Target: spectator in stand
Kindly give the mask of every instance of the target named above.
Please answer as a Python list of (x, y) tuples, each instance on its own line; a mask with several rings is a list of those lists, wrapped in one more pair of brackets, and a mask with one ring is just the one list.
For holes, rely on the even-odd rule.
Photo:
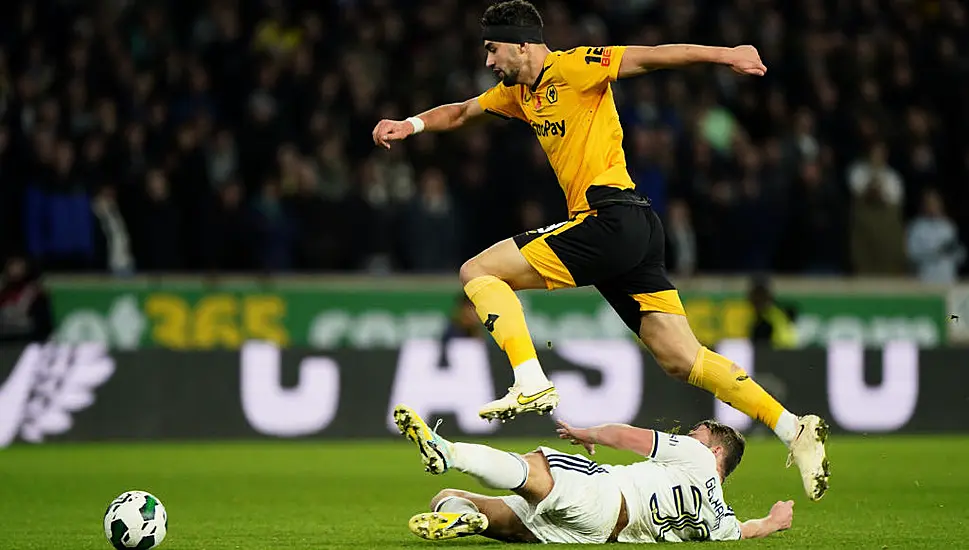
[(843, 240), (846, 224), (845, 200), (821, 162), (813, 161), (801, 165), (800, 173), (791, 195), (790, 204), (785, 223), (785, 232), (778, 255), (778, 264), (782, 271), (812, 275), (836, 275), (844, 273), (844, 259), (845, 247)]
[(40, 280), (40, 274), (24, 257), (15, 255), (9, 258), (0, 279), (0, 343), (17, 343), (22, 344), (47, 341), (53, 332), (53, 315), (49, 297)]
[(95, 264), (99, 270), (106, 271), (115, 275), (129, 275), (134, 272), (135, 266), (130, 244), (130, 238), (127, 225), (121, 214), (116, 198), (116, 192), (113, 186), (103, 185), (96, 193), (92, 200), (91, 205), (95, 220), (96, 227), (95, 244)]
[(29, 184), (26, 196), (27, 245), (30, 254), (40, 259), (45, 268), (76, 270), (87, 270), (94, 266), (94, 224), (89, 195), (84, 184), (76, 175), (74, 145), (67, 140), (54, 144), (52, 154), (41, 148), (43, 156), (40, 161), (45, 167), (37, 173), (38, 179)]
[(688, 277), (695, 274), (697, 263), (696, 236), (693, 228), (688, 205), (682, 199), (675, 199), (670, 203), (668, 218), (665, 225), (669, 247), (666, 259), (668, 269), (673, 276), (682, 277)]
[(244, 192), (241, 184), (236, 181), (229, 181), (222, 187), (217, 198), (206, 213), (202, 222), (203, 228), (201, 234), (204, 253), (203, 267), (212, 270), (249, 271), (257, 268), (256, 254), (253, 245), (255, 234), (255, 227), (252, 217), (244, 204)]
[(923, 196), (921, 214), (908, 226), (907, 237), (907, 251), (910, 262), (915, 266), (919, 279), (927, 283), (948, 284), (955, 282), (958, 268), (966, 259), (966, 250), (960, 241), (955, 224), (947, 217), (941, 196), (935, 189), (927, 189)]
[(455, 298), (450, 317), (442, 338), (445, 343), (454, 338), (467, 338), (482, 339), (483, 333), (483, 327), (477, 315), (474, 305), (462, 291)]
[(764, 345), (777, 349), (785, 349), (794, 348), (797, 344), (797, 333), (792, 309), (784, 307), (778, 303), (770, 288), (769, 281), (763, 278), (754, 278), (748, 296), (753, 315), (749, 336), (750, 340), (758, 345)]
[(290, 269), (292, 262), (293, 222), (283, 207), (281, 184), (274, 178), (269, 178), (264, 182), (261, 194), (252, 204), (252, 216), (255, 240), (252, 244), (255, 248), (257, 267), (261, 270), (270, 271), (284, 271)]
[(431, 168), (422, 173), (419, 182), (419, 193), (404, 210), (404, 239), (405, 255), (409, 269), (419, 272), (445, 272), (460, 267), (462, 260), (458, 253), (458, 220), (454, 210), (453, 202), (448, 192), (446, 179), (442, 171)]
[(207, 146), (206, 157), (208, 169), (207, 173), (209, 182), (216, 191), (239, 172), (239, 154), (234, 136), (228, 129), (220, 129), (216, 134), (212, 143)]
[(879, 194), (885, 203), (893, 207), (900, 208), (904, 200), (905, 185), (900, 175), (895, 169), (888, 165), (888, 148), (884, 142), (878, 142), (871, 147), (866, 157), (853, 163), (849, 169), (847, 179), (850, 191), (855, 197), (873, 193)]
[(182, 230), (182, 214), (172, 199), (168, 181), (163, 170), (156, 168), (148, 171), (145, 180), (143, 193), (139, 198), (138, 216), (134, 219), (133, 240), (136, 246), (134, 250), (137, 266), (141, 272), (174, 272), (184, 267), (184, 259), (180, 245)]
[[(99, 228), (89, 200), (104, 185), (114, 186), (118, 213), (129, 229), (136, 273), (169, 265), (182, 270), (367, 270), (401, 271), (438, 269), (413, 260), (419, 246), (407, 210), (422, 193), (418, 175), (440, 170), (455, 224), (454, 241), (459, 260), (521, 229), (523, 218), (555, 223), (565, 216), (559, 191), (527, 125), (512, 121), (452, 135), (423, 134), (390, 154), (375, 155), (369, 133), (376, 120), (471, 96), (495, 84), (483, 61), (478, 19), (488, 0), (301, 2), (270, 0), (181, 3), (10, 0), (0, 21), (0, 255), (27, 249), (46, 269), (110, 271), (97, 261)], [(696, 42), (757, 45), (769, 70), (764, 79), (746, 80), (716, 71), (661, 72), (612, 85), (624, 127), (628, 166), (642, 192), (653, 196), (657, 210), (669, 219), (674, 200), (684, 200), (695, 230), (696, 273), (734, 273), (754, 269), (792, 273), (906, 273), (903, 228), (920, 215), (918, 199), (928, 187), (936, 189), (964, 243), (969, 236), (969, 170), (964, 159), (969, 148), (969, 19), (965, 2), (800, 2), (729, 0), (702, 4), (691, 0), (623, 2), (540, 0), (553, 49), (628, 43)], [(178, 218), (177, 252), (165, 247), (158, 264), (140, 261), (160, 236), (142, 228), (146, 172), (157, 168), (167, 183), (167, 193), (152, 193), (151, 207)], [(852, 253), (807, 247), (805, 258), (791, 258), (789, 243), (823, 243), (855, 243)], [(281, 207), (269, 225), (264, 181), (279, 181)], [(239, 247), (229, 228), (264, 238), (259, 257)], [(307, 193), (326, 220), (312, 223), (293, 201)], [(726, 243), (743, 243), (744, 257), (722, 256)], [(308, 161), (318, 176), (315, 192), (302, 174)], [(359, 236), (353, 248), (344, 245), (347, 234)], [(225, 242), (229, 250), (209, 250), (213, 242)], [(296, 234), (268, 230), (290, 225)]]
[(852, 197), (852, 214), (850, 234), (852, 264), (856, 275), (897, 275), (905, 272), (902, 207), (904, 187), (900, 177), (887, 163), (887, 148), (884, 143), (877, 143), (871, 148), (867, 158), (855, 162), (849, 172), (849, 184)]

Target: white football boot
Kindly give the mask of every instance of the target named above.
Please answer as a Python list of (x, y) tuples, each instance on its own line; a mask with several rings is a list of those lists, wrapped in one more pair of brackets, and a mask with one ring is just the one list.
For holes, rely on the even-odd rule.
[(825, 445), (828, 434), (828, 425), (822, 419), (815, 415), (806, 415), (798, 418), (798, 431), (797, 435), (790, 445), (790, 453), (787, 460), (787, 468), (795, 463), (800, 471), (805, 492), (814, 501), (820, 500), (828, 489), (830, 472), (828, 460), (826, 456)]
[(527, 394), (516, 384), (509, 388), (508, 393), (500, 399), (491, 402), (483, 406), (479, 411), (479, 416), (484, 419), (505, 421), (510, 420), (521, 414), (528, 412), (535, 412), (541, 415), (552, 412), (558, 406), (560, 398), (554, 385)]

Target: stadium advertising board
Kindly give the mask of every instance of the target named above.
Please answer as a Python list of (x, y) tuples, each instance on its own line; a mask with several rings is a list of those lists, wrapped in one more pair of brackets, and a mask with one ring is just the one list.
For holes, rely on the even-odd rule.
[[(502, 355), (488, 342), (469, 340), (409, 340), (398, 350), (339, 350), (281, 349), (269, 342), (248, 342), (238, 351), (109, 350), (100, 344), (65, 345), (55, 344), (0, 348), (0, 448), (16, 441), (33, 442), (108, 440), (203, 440), (261, 438), (377, 438), (396, 434), (389, 415), (395, 403), (405, 402), (427, 416), (447, 419), (452, 435), (554, 437), (550, 418), (530, 415), (505, 424), (490, 424), (477, 418), (477, 407), (492, 399), (510, 383), (511, 374)], [(867, 433), (926, 432), (953, 433), (969, 431), (969, 371), (965, 370), (969, 349), (921, 349), (904, 341), (865, 351), (858, 343), (844, 342), (821, 349), (778, 351), (754, 348), (746, 341), (731, 340), (719, 346), (721, 352), (747, 365), (760, 382), (795, 411), (812, 411), (827, 418), (835, 432)], [(624, 422), (670, 430), (713, 416), (749, 433), (766, 430), (704, 392), (668, 378), (641, 348), (627, 340), (570, 342), (540, 352), (541, 360), (564, 398), (556, 414), (577, 425)]]
[[(269, 340), (281, 345), (319, 349), (394, 349), (412, 338), (438, 338), (444, 331), (461, 289), (445, 284), (393, 290), (329, 285), (230, 283), (207, 285), (200, 282), (136, 283), (115, 282), (110, 285), (55, 284), (52, 290), (59, 339), (65, 342), (100, 341), (115, 349), (164, 348), (178, 350), (237, 349), (247, 339)], [(854, 339), (875, 347), (897, 338), (912, 339), (925, 348), (947, 343), (948, 335), (946, 298), (943, 294), (853, 293), (780, 293), (780, 299), (798, 309), (796, 322), (800, 346), (810, 347), (841, 339)], [(579, 289), (553, 293), (530, 291), (520, 293), (535, 341), (557, 343), (575, 339), (611, 339), (632, 337), (620, 319), (594, 291)], [(683, 291), (683, 300), (698, 338), (708, 345), (748, 335), (751, 311), (742, 292), (702, 291)]]

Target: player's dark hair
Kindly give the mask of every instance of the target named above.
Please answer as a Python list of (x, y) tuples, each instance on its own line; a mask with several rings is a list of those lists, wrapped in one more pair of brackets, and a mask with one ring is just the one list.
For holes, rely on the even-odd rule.
[(481, 26), (543, 27), (543, 22), (540, 14), (535, 6), (526, 0), (505, 0), (491, 5), (485, 11), (481, 20)]
[(746, 442), (744, 436), (734, 428), (713, 420), (705, 420), (698, 423), (694, 428), (695, 429), (701, 426), (707, 427), (711, 433), (712, 443), (720, 446), (724, 448), (724, 454), (723, 458), (724, 466), (724, 479), (734, 471), (741, 461), (745, 450)]

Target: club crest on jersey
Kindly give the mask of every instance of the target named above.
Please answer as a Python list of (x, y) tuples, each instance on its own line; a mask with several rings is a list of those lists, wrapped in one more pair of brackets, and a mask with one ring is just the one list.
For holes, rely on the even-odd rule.
[(558, 98), (557, 91), (554, 85), (549, 85), (546, 91), (545, 96), (548, 103), (552, 104), (556, 103)]

